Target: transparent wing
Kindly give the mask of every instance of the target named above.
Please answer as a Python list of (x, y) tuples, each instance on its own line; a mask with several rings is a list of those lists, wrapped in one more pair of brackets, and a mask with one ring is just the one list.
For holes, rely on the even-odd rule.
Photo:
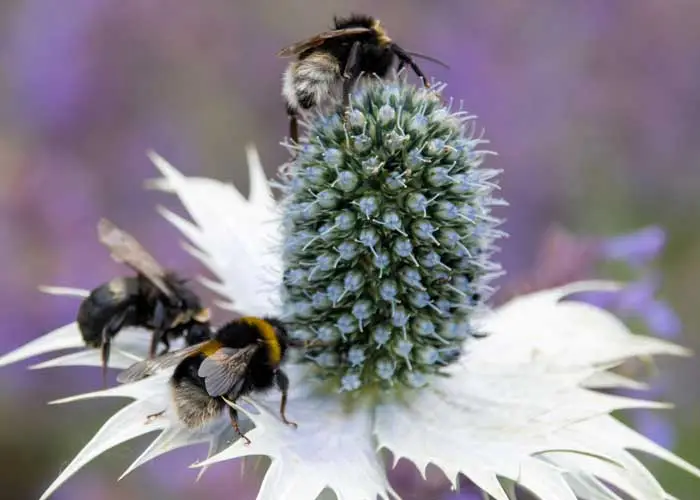
[(138, 242), (134, 237), (119, 228), (112, 222), (103, 218), (98, 222), (98, 235), (99, 241), (109, 249), (114, 260), (132, 267), (135, 271), (149, 279), (158, 289), (172, 299), (173, 293), (167, 285), (164, 279), (166, 272), (160, 265)]
[(278, 56), (281, 57), (290, 57), (298, 54), (322, 44), (327, 40), (338, 37), (366, 33), (372, 31), (368, 28), (360, 27), (352, 27), (343, 29), (329, 31), (318, 34), (308, 39), (298, 42), (279, 51)]
[(239, 391), (244, 378), (245, 372), (253, 356), (260, 346), (257, 344), (253, 344), (240, 349), (222, 348), (207, 357), (200, 366), (198, 373), (200, 377), (204, 378), (207, 391), (211, 397), (216, 397)]
[(117, 379), (118, 383), (127, 383), (139, 380), (145, 378), (165, 369), (176, 365), (181, 361), (186, 358), (202, 352), (207, 352), (219, 350), (220, 345), (218, 342), (211, 340), (168, 353), (152, 359), (147, 359), (134, 364), (127, 369), (118, 374)]

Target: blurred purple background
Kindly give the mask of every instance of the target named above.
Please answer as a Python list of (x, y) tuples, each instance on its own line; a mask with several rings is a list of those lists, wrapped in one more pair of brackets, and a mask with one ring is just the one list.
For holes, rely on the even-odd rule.
[[(45, 296), (35, 290), (40, 283), (92, 287), (121, 272), (95, 240), (95, 223), (103, 214), (131, 231), (166, 264), (193, 274), (201, 269), (179, 247), (177, 233), (153, 211), (157, 203), (173, 204), (169, 197), (141, 190), (143, 181), (156, 175), (144, 152), (152, 147), (184, 172), (232, 181), (246, 190), (245, 143), (254, 142), (270, 175), (286, 156), (279, 144), (288, 127), (279, 88), (285, 61), (274, 57), (277, 49), (328, 27), (333, 15), (359, 11), (380, 17), (394, 39), (407, 48), (437, 56), (452, 66), (450, 71), (425, 63), (422, 67), (437, 79), (449, 82), (448, 92), (478, 116), (499, 156), (489, 160), (492, 167), (503, 168), (503, 195), (510, 203), (503, 259), (511, 279), (528, 275), (547, 228), (558, 223), (579, 234), (609, 236), (656, 224), (667, 231), (667, 247), (656, 269), (662, 297), (672, 305), (683, 323), (682, 343), (697, 350), (700, 343), (697, 284), (700, 280), (700, 142), (697, 138), (700, 125), (700, 3), (691, 0), (632, 2), (610, 0), (515, 2), (492, 0), (384, 1), (376, 7), (374, 2), (209, 0), (201, 3), (154, 0), (5, 0), (0, 3), (0, 251), (2, 262), (0, 353), (74, 319), (76, 299)], [(7, 464), (0, 471), (0, 490), (5, 498), (36, 498), (120, 402), (84, 403), (46, 408), (45, 401), (100, 387), (94, 369), (72, 369), (26, 372), (26, 364), (4, 368), (0, 377), (0, 454)], [(56, 494), (55, 499), (129, 499), (253, 498), (258, 479), (241, 482), (238, 463), (213, 467), (198, 485), (187, 465), (206, 452), (201, 448), (179, 451), (143, 468), (116, 485), (115, 478), (145, 447), (143, 438), (120, 447), (82, 471)], [(696, 360), (663, 361), (655, 395), (678, 405), (669, 424), (653, 415), (634, 418), (653, 439), (673, 444), (681, 455), (700, 464), (699, 368)], [(394, 476), (406, 499), (442, 498), (440, 477), (422, 485), (407, 467)], [(698, 483), (672, 468), (651, 464), (669, 491), (680, 498), (690, 498)], [(607, 269), (612, 277), (628, 277), (626, 268), (613, 265)]]

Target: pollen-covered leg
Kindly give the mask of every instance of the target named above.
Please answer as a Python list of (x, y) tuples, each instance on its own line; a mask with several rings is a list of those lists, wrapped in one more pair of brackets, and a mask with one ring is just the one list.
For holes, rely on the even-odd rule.
[(298, 424), (287, 419), (285, 414), (288, 396), (289, 380), (286, 374), (281, 370), (276, 371), (276, 376), (275, 380), (278, 387), (281, 390), (282, 394), (280, 405), (280, 414), (282, 421), (286, 424), (294, 427), (298, 427)]
[(241, 432), (239, 425), (237, 411), (233, 407), (229, 406), (229, 414), (231, 423), (234, 430), (241, 438), (245, 440), (245, 444), (248, 445), (252, 442)]

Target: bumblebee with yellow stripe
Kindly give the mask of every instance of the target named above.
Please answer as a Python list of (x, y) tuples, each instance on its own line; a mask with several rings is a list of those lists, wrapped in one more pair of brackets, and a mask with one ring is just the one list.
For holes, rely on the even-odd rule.
[[(264, 391), (276, 385), (282, 393), (280, 408), (281, 418), (287, 425), (297, 425), (287, 420), (285, 413), (289, 380), (280, 367), (290, 343), (284, 324), (272, 318), (242, 317), (226, 324), (218, 329), (211, 340), (169, 353), (154, 359), (148, 359), (135, 364), (118, 375), (118, 381), (124, 383), (142, 379), (169, 367), (176, 366), (170, 382), (176, 415), (180, 421), (190, 428), (198, 428), (217, 417), (228, 407), (232, 425), (238, 434), (249, 443), (239, 429), (236, 409), (226, 404), (225, 399), (234, 402), (239, 398), (253, 392)], [(150, 417), (157, 418), (166, 410)]]
[(349, 106), (349, 96), (354, 84), (359, 78), (374, 76), (384, 79), (398, 59), (398, 71), (407, 64), (428, 87), (427, 79), (413, 58), (420, 57), (445, 66), (441, 61), (421, 54), (404, 50), (389, 37), (378, 19), (370, 16), (356, 14), (346, 18), (335, 18), (334, 29), (320, 33), (312, 37), (284, 48), (277, 55), (281, 57), (296, 57), (295, 61), (291, 62), (284, 73), (282, 93), (287, 105), (287, 110), (290, 120), (290, 137), (293, 142), (298, 142), (298, 129), (297, 118), (300, 112), (314, 108), (333, 98), (341, 90), (344, 109), (347, 113)]

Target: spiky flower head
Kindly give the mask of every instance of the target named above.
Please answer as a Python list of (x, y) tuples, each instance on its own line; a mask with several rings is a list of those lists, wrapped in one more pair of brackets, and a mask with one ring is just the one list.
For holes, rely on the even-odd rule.
[(501, 269), (492, 259), (498, 221), (492, 215), (495, 170), (481, 167), (488, 152), (479, 148), (487, 141), (475, 133), (474, 117), (461, 110), (454, 113), (441, 99), (442, 85), (426, 89), (398, 79), (389, 83), (371, 80), (353, 94), (349, 111), (339, 106), (334, 113), (320, 115), (310, 122), (307, 138), (292, 152), (297, 156), (284, 169), (283, 227), (285, 232), (283, 253), (285, 317), (292, 326), (292, 335), (316, 345), (305, 358), (319, 367), (321, 375), (335, 380), (341, 390), (352, 391), (368, 385), (400, 383), (414, 388), (425, 384), (428, 376), (455, 360), (466, 337), (471, 334), (470, 317), (491, 293), (488, 283)]

